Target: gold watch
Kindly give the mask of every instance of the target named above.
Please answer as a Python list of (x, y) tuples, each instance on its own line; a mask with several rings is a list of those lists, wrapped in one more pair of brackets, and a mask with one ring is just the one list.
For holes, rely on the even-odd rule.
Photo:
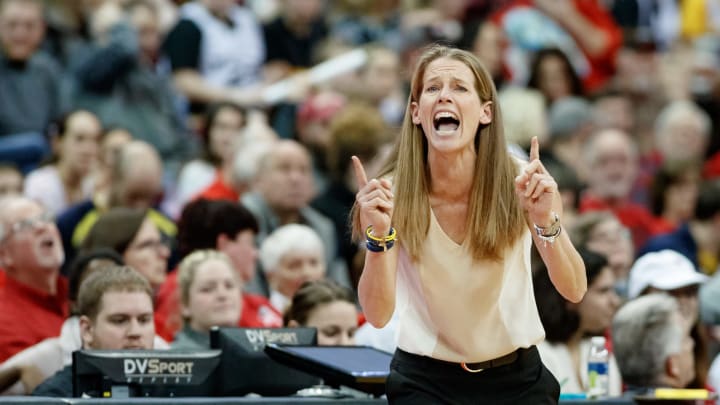
[(536, 234), (539, 238), (545, 242), (554, 243), (555, 239), (561, 234), (562, 228), (560, 222), (559, 217), (556, 212), (552, 212), (553, 218), (552, 224), (546, 227), (541, 227), (533, 223)]

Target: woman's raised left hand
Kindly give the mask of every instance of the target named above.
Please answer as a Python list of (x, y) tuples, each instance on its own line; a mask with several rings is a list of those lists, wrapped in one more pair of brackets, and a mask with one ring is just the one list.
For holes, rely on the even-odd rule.
[(528, 212), (530, 220), (538, 226), (543, 227), (550, 226), (555, 220), (553, 212), (562, 218), (562, 205), (557, 184), (554, 179), (544, 167), (539, 158), (539, 147), (537, 137), (532, 137), (529, 162), (515, 179), (516, 192), (524, 209)]

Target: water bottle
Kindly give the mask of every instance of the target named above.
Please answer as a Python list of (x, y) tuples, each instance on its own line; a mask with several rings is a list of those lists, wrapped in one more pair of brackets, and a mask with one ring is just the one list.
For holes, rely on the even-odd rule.
[(606, 343), (605, 337), (601, 336), (596, 336), (591, 338), (591, 345), (588, 360), (588, 397), (595, 398), (608, 396), (609, 391), (608, 365), (609, 357), (609, 353), (605, 345)]

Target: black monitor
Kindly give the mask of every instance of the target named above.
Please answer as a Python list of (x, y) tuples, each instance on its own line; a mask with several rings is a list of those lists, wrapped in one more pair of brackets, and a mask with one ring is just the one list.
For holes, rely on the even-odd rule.
[(390, 364), (393, 356), (389, 353), (367, 346), (291, 346), (272, 344), (268, 344), (265, 350), (269, 356), (280, 362), (305, 371), (322, 378), (325, 384), (335, 387), (345, 386), (378, 396), (385, 394), (385, 383), (390, 371)]
[(221, 358), (221, 352), (217, 350), (187, 351), (144, 350), (82, 350), (73, 352), (73, 394), (75, 398), (84, 396), (110, 398), (151, 397), (213, 396), (216, 392), (216, 374)]
[(277, 343), (285, 345), (315, 345), (317, 341), (317, 331), (313, 328), (242, 328), (228, 327), (226, 328), (213, 328), (210, 333), (211, 341), (211, 348), (222, 350), (222, 360), (218, 376), (220, 395), (227, 396), (241, 396), (251, 393), (267, 396), (286, 396), (293, 395), (299, 390), (321, 383), (319, 378), (279, 363), (268, 357), (264, 350), (267, 343)]

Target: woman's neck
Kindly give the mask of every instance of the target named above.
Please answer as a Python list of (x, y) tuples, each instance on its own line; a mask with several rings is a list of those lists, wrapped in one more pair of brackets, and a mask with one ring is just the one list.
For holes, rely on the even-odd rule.
[(431, 188), (430, 192), (432, 197), (453, 201), (467, 199), (471, 192), (475, 168), (476, 154), (472, 151), (461, 152), (450, 155), (430, 152), (428, 155), (428, 162), (431, 181)]
[(674, 225), (682, 222), (680, 215), (675, 212), (671, 210), (664, 210), (662, 214), (661, 213), (661, 218)]
[(295, 210), (296, 209), (285, 209), (273, 208), (273, 211), (276, 215), (281, 226), (293, 223), (301, 223), (301, 217), (299, 209)]
[(584, 335), (584, 333), (580, 330), (578, 330), (568, 339), (567, 344), (568, 346), (579, 347), (580, 343), (581, 342)]
[(211, 326), (206, 326), (192, 321), (188, 324), (186, 324), (186, 330), (188, 330), (192, 333), (202, 334), (206, 334), (210, 332)]
[(57, 165), (58, 170), (61, 181), (65, 187), (67, 191), (78, 189), (84, 177), (80, 175), (67, 163), (60, 161)]

